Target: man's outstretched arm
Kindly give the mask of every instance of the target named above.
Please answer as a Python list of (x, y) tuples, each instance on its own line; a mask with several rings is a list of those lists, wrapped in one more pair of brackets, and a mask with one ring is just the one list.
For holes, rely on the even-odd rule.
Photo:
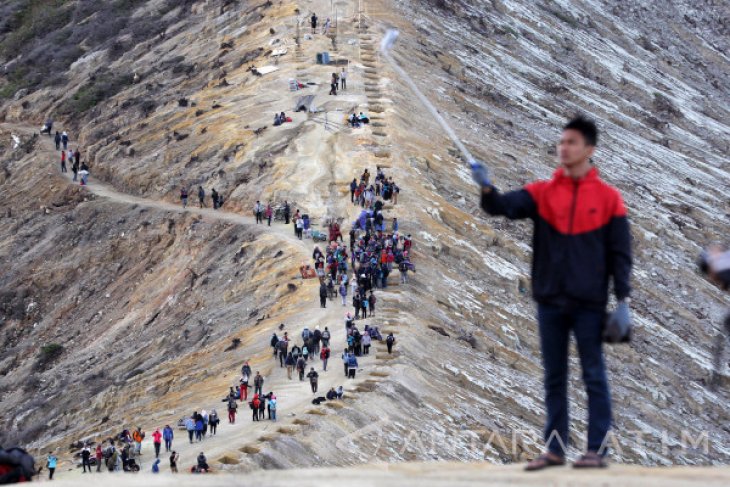
[(502, 194), (494, 187), (489, 176), (488, 169), (480, 162), (474, 160), (471, 164), (473, 180), (481, 187), (481, 205), (482, 209), (491, 215), (504, 215), (511, 219), (534, 218), (537, 214), (537, 206), (534, 198), (542, 185), (541, 183), (535, 183), (523, 189)]
[(497, 189), (493, 187), (487, 187), (482, 189), (481, 202), (482, 209), (491, 215), (503, 215), (510, 219), (515, 219), (534, 218), (537, 214), (537, 205), (531, 193), (525, 188), (501, 194)]

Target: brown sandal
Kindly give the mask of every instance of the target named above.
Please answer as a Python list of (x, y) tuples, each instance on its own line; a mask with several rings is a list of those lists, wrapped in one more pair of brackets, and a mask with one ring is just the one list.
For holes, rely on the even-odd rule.
[(557, 455), (545, 453), (532, 460), (525, 466), (524, 471), (536, 471), (551, 467), (561, 466), (565, 465), (565, 459), (557, 456)]
[(605, 460), (602, 456), (595, 452), (588, 452), (583, 455), (577, 460), (573, 464), (573, 468), (583, 469), (598, 468), (606, 468), (608, 465)]

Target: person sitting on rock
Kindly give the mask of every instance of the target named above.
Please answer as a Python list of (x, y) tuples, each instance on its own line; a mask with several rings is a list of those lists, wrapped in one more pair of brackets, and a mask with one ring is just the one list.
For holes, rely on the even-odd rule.
[(197, 458), (197, 471), (200, 472), (204, 471), (204, 472), (208, 473), (210, 469), (208, 463), (207, 464), (207, 459), (203, 452), (200, 452), (200, 453)]

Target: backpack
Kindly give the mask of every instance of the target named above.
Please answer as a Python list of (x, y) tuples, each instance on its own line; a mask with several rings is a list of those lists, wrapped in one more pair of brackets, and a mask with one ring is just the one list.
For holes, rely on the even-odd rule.
[(24, 482), (31, 481), (33, 476), (36, 472), (34, 458), (24, 450), (19, 448), (13, 448), (6, 450), (0, 448), (0, 484)]
[(390, 335), (386, 338), (386, 342), (389, 344), (392, 344), (395, 340), (394, 336)]

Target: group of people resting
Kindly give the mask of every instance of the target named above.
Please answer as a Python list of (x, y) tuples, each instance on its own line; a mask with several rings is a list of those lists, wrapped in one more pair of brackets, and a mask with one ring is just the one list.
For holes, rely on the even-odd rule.
[(348, 118), (348, 124), (353, 128), (359, 128), (363, 124), (369, 124), (370, 120), (368, 116), (361, 112), (357, 114), (353, 112)]
[(276, 126), (282, 125), (284, 123), (288, 122), (292, 122), (292, 118), (286, 116), (285, 112), (282, 112), (275, 114), (274, 123), (273, 125)]

